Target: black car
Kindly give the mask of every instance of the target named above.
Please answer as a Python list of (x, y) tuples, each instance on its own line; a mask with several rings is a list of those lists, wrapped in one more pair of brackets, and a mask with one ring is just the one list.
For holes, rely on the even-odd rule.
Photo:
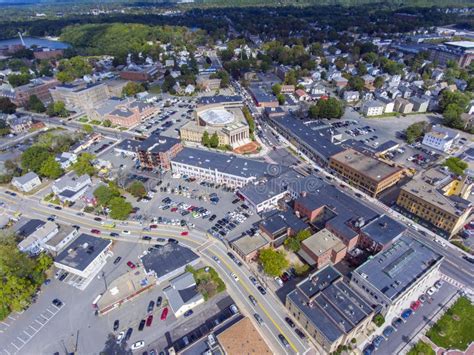
[(139, 324), (138, 330), (141, 331), (144, 329), (146, 322), (146, 320), (144, 319), (142, 319)]
[(261, 285), (257, 286), (257, 288), (262, 295), (265, 295), (266, 294), (266, 290), (261, 286), (259, 286)]
[(124, 342), (127, 342), (131, 337), (133, 330), (133, 328), (128, 328), (128, 329), (123, 339)]
[(114, 331), (118, 330), (119, 326), (119, 320), (115, 320), (114, 322), (113, 329)]
[(154, 307), (155, 304), (153, 300), (151, 302), (150, 300), (147, 310), (148, 314), (149, 313), (153, 311)]
[(110, 235), (112, 237), (119, 237), (119, 233), (113, 232), (111, 232)]
[(64, 273), (59, 277), (59, 281), (64, 281), (64, 280), (68, 275), (70, 273), (66, 272)]
[(227, 255), (233, 260), (235, 260), (235, 257), (232, 253), (228, 252)]
[(212, 216), (211, 214), (211, 218), (210, 216), (209, 221), (211, 221), (215, 220), (216, 216), (214, 213)]
[(285, 317), (285, 320), (290, 327), (293, 328), (295, 327), (295, 323), (288, 317)]
[(253, 295), (249, 295), (249, 297), (248, 295), (249, 299), (254, 306), (258, 305), (257, 304), (257, 301)]
[(99, 217), (95, 217), (94, 220), (98, 222), (101, 222), (102, 220), (103, 219)]
[(178, 244), (179, 243), (176, 239), (170, 238), (168, 239), (168, 243), (174, 244)]
[(114, 265), (118, 264), (121, 260), (122, 259), (119, 255), (114, 261), (113, 263)]
[(53, 207), (57, 210), (62, 210), (62, 207), (58, 206)]
[(300, 329), (296, 328), (295, 331), (295, 332), (300, 338), (301, 339), (305, 339), (306, 336), (305, 335)]
[(288, 348), (289, 346), (289, 344), (286, 338), (281, 334), (279, 334), (278, 337), (281, 342), (284, 346)]
[(78, 225), (72, 225), (73, 228), (77, 230), (81, 229), (80, 228), (80, 226)]
[(142, 236), (143, 241), (144, 240), (147, 240), (148, 241), (153, 239), (149, 236)]
[(156, 241), (159, 242), (163, 243), (166, 242), (166, 239), (162, 238), (157, 238)]
[(161, 306), (162, 302), (162, 298), (160, 295), (157, 299), (156, 303), (156, 307), (157, 307)]
[(193, 314), (193, 310), (189, 310), (184, 313), (184, 317), (188, 317), (192, 315)]
[(53, 299), (52, 304), (56, 306), (57, 307), (61, 307), (63, 305), (62, 301), (61, 301), (58, 299)]
[(470, 263), (474, 264), (474, 258), (464, 255), (463, 258), (465, 260)]

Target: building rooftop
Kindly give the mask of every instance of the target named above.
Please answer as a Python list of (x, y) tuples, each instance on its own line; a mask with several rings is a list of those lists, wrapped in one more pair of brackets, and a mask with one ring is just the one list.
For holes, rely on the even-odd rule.
[(245, 317), (240, 320), (217, 335), (218, 341), (223, 348), (226, 354), (273, 354), (273, 352), (265, 342), (264, 340), (249, 318)]
[(197, 99), (197, 105), (201, 106), (203, 105), (214, 104), (230, 102), (233, 103), (242, 103), (243, 101), (242, 97), (238, 95), (233, 96), (217, 95), (215, 96), (204, 96)]
[(274, 123), (290, 134), (301, 144), (305, 146), (313, 152), (328, 161), (330, 157), (344, 150), (341, 146), (332, 141), (332, 137), (335, 132), (333, 129), (324, 127), (319, 127), (308, 123), (306, 124), (301, 120), (290, 115), (286, 115), (282, 117), (276, 117), (272, 119)]
[(157, 278), (160, 278), (174, 271), (191, 263), (200, 257), (190, 249), (178, 244), (169, 243), (160, 248), (154, 248), (153, 251), (149, 252), (141, 258), (144, 267), (147, 273), (154, 272)]
[(203, 297), (197, 290), (195, 280), (192, 273), (186, 272), (169, 281), (170, 285), (163, 290), (164, 293), (169, 302), (169, 304), (174, 313), (177, 313), (181, 308), (187, 304), (192, 304), (196, 302)]
[(64, 250), (55, 258), (55, 262), (83, 272), (93, 261), (111, 245), (112, 241), (95, 237), (85, 234), (81, 234)]
[(334, 342), (344, 334), (348, 333), (355, 328), (365, 319), (372, 314), (372, 309), (364, 300), (361, 296), (343, 281), (342, 275), (331, 266), (327, 266), (313, 274), (298, 284), (295, 289), (286, 296), (292, 300), (294, 305), (306, 316), (326, 339), (330, 342)]
[(443, 211), (455, 216), (459, 216), (467, 209), (471, 207), (471, 203), (467, 200), (455, 195), (445, 196), (442, 190), (439, 190), (437, 186), (432, 185), (418, 177), (413, 179), (400, 188), (412, 195), (413, 195)]
[(296, 233), (309, 227), (305, 222), (296, 216), (294, 212), (291, 208), (286, 208), (288, 209), (284, 211), (280, 211), (276, 210), (268, 212), (264, 214), (260, 224), (263, 228), (273, 235), (276, 236), (284, 232), (289, 228), (295, 231)]
[(13, 180), (17, 182), (22, 185), (23, 185), (39, 177), (38, 176), (36, 173), (32, 172), (28, 172), (28, 173), (22, 176), (18, 177), (14, 177)]
[(277, 101), (276, 97), (272, 94), (269, 93), (265, 91), (263, 87), (257, 84), (254, 84), (249, 86), (249, 90), (254, 98), (257, 102), (257, 103), (268, 102), (273, 102)]
[(15, 226), (14, 228), (16, 232), (17, 235), (21, 237), (26, 237), (30, 235), (34, 232), (39, 228), (43, 226), (46, 222), (36, 219), (21, 219)]
[(239, 238), (232, 240), (230, 243), (244, 255), (249, 255), (249, 254), (266, 246), (270, 242), (265, 237), (265, 236), (257, 232), (254, 236), (245, 235)]
[(470, 41), (452, 41), (450, 42), (445, 42), (444, 44), (449, 46), (458, 47), (464, 49), (474, 49), (474, 42)]
[(139, 144), (137, 148), (140, 151), (147, 151), (153, 153), (163, 153), (168, 152), (171, 148), (180, 143), (180, 140), (175, 138), (158, 135), (153, 134)]
[(133, 153), (135, 153), (137, 149), (142, 143), (142, 142), (137, 140), (131, 139), (125, 139), (121, 141), (121, 142), (114, 146), (114, 149), (117, 150), (121, 150)]
[(341, 240), (334, 235), (333, 233), (326, 229), (323, 229), (318, 232), (314, 234), (310, 237), (301, 242), (317, 256), (319, 256), (325, 253), (329, 250), (333, 250), (333, 249), (337, 252), (345, 248), (345, 247)]
[(222, 126), (227, 125), (233, 122), (235, 118), (234, 117), (233, 113), (225, 109), (209, 109), (211, 110), (206, 110), (200, 113), (199, 117), (206, 122), (206, 124), (213, 126)]
[(356, 170), (368, 178), (376, 182), (379, 182), (399, 172), (401, 168), (395, 166), (393, 167), (375, 158), (363, 154), (353, 149), (349, 148), (349, 149), (334, 155), (331, 159)]
[(271, 167), (276, 165), (232, 155), (191, 148), (186, 147), (173, 158), (170, 160), (173, 162), (190, 165), (214, 171), (215, 170), (226, 173), (231, 175), (240, 176), (244, 178), (259, 177), (272, 173), (275, 169), (280, 171), (283, 167), (273, 168)]
[(381, 245), (385, 245), (399, 238), (406, 230), (406, 226), (398, 222), (385, 214), (380, 216), (366, 225), (361, 229), (364, 234), (374, 241)]
[(386, 250), (377, 254), (353, 271), (393, 301), (404, 294), (407, 289), (444, 257), (422, 243), (409, 236), (403, 236), (390, 247)]

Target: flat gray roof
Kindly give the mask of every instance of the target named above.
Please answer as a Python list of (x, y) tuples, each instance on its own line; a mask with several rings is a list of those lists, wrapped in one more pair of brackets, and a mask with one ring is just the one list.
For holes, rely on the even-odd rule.
[(82, 234), (77, 238), (64, 250), (55, 258), (55, 262), (65, 265), (80, 271), (85, 270), (93, 260), (105, 250), (107, 249), (112, 242), (101, 238), (95, 237), (86, 234)]
[(369, 238), (382, 245), (385, 245), (390, 242), (396, 239), (407, 229), (404, 225), (385, 215), (383, 215), (378, 218), (374, 220), (362, 228), (362, 232), (369, 237)]
[(384, 294), (390, 299), (394, 300), (436, 264), (443, 256), (427, 246), (411, 237), (404, 235), (388, 249), (376, 255), (357, 268), (353, 272)]

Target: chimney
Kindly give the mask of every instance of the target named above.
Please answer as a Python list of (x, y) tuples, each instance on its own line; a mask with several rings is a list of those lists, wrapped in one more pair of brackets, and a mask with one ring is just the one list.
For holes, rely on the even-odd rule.
[(301, 194), (302, 197), (306, 197), (307, 196), (307, 192), (306, 191), (302, 191)]

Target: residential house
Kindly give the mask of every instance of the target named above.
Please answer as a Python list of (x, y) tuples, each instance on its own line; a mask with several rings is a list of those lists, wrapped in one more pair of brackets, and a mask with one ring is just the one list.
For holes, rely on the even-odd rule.
[(402, 98), (396, 98), (395, 101), (394, 107), (395, 111), (399, 112), (403, 114), (407, 114), (412, 112), (413, 110), (413, 103), (412, 103), (406, 99)]
[(63, 153), (57, 155), (55, 159), (60, 165), (63, 170), (67, 169), (77, 162), (77, 155), (74, 153), (67, 152), (63, 152)]
[(360, 96), (358, 91), (344, 91), (343, 96), (344, 101), (348, 103), (353, 103), (358, 101)]
[(36, 173), (32, 172), (28, 172), (28, 173), (22, 176), (18, 177), (13, 177), (11, 183), (11, 184), (19, 190), (23, 192), (29, 192), (31, 191), (38, 186), (41, 185), (41, 181), (39, 177)]
[(53, 193), (64, 203), (71, 203), (77, 201), (91, 185), (92, 183), (89, 175), (85, 174), (79, 177), (75, 174), (70, 175), (66, 175), (58, 179), (53, 183), (52, 188)]
[(381, 101), (377, 100), (370, 100), (365, 102), (364, 102), (361, 107), (361, 111), (364, 115), (368, 117), (373, 116), (378, 116), (383, 114), (384, 112), (384, 105)]
[(429, 99), (421, 97), (413, 97), (409, 100), (413, 105), (413, 111), (416, 112), (422, 113), (427, 112), (429, 103)]
[(186, 272), (168, 281), (170, 285), (162, 290), (169, 303), (169, 306), (176, 317), (182, 317), (187, 311), (191, 310), (201, 304), (205, 302), (203, 295), (198, 291), (196, 282), (192, 273)]
[(450, 150), (455, 140), (459, 137), (459, 133), (453, 130), (444, 127), (440, 125), (435, 125), (430, 132), (426, 133), (423, 138), (422, 144), (434, 149), (446, 152)]
[(18, 244), (18, 249), (22, 252), (27, 253), (32, 255), (36, 255), (44, 250), (44, 244), (58, 233), (59, 228), (57, 224), (53, 222), (48, 221), (43, 225), (39, 226), (35, 231), (30, 234)]
[(347, 247), (340, 239), (327, 229), (323, 229), (301, 242), (301, 248), (298, 254), (309, 264), (316, 267), (317, 269), (321, 269), (330, 263), (336, 264), (342, 260), (346, 256)]

